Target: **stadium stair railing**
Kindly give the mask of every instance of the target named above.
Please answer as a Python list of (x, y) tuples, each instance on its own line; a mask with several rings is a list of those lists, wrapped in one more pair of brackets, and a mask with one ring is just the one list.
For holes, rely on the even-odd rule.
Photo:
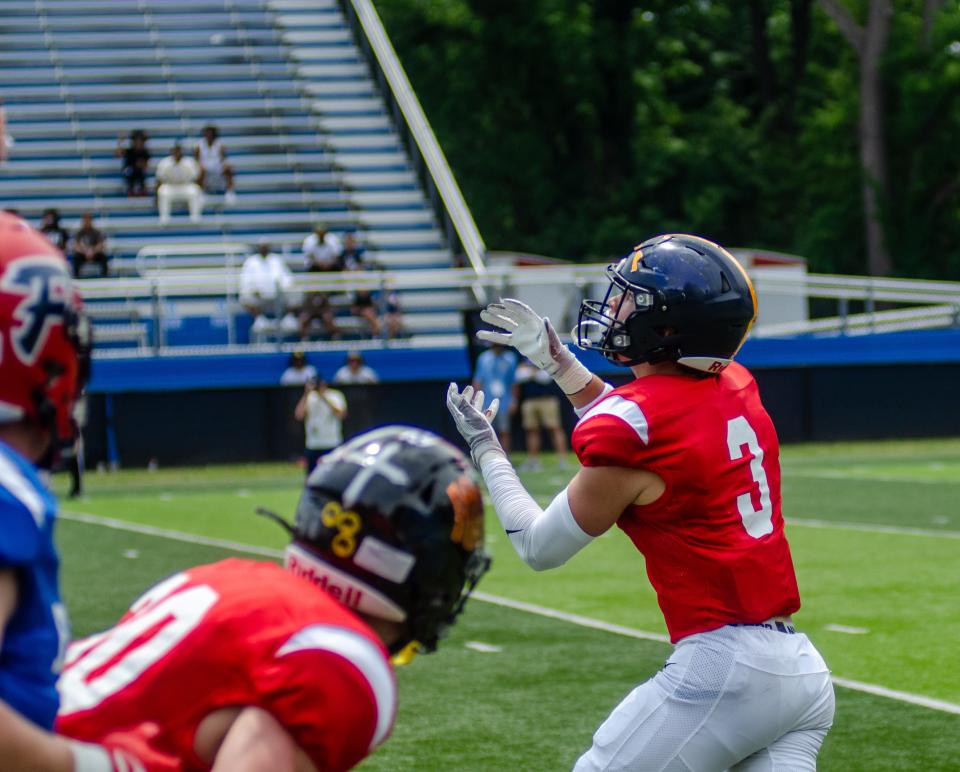
[[(344, 12), (335, 2), (313, 2), (310, 25), (281, 24), (281, 5), (260, 0), (5, 0), (0, 28), (0, 62), (8, 127), (16, 142), (0, 172), (0, 197), (35, 223), (48, 206), (61, 210), (65, 227), (75, 229), (81, 214), (89, 210), (109, 237), (115, 266), (127, 270), (143, 247), (177, 247), (215, 241), (254, 244), (263, 236), (276, 248), (291, 254), (318, 221), (338, 231), (355, 231), (374, 262), (391, 270), (449, 268), (461, 240), (451, 239), (428, 200), (414, 167), (421, 165), (419, 149), (412, 158), (390, 126), (391, 111), (371, 77)], [(153, 199), (125, 197), (114, 152), (118, 135), (138, 126), (148, 131), (154, 161), (167, 154), (174, 140), (187, 140), (188, 151), (208, 122), (217, 123), (237, 173), (238, 205), (229, 208), (219, 193), (209, 194), (202, 223), (192, 224), (178, 211), (169, 226), (159, 226)], [(448, 332), (460, 333), (458, 321)]]

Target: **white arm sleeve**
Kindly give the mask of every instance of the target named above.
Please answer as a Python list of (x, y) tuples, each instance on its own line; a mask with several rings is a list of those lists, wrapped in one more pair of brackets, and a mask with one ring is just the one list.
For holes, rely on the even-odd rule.
[(594, 539), (580, 528), (573, 516), (568, 501), (566, 488), (560, 492), (546, 509), (542, 510), (524, 488), (509, 460), (502, 453), (486, 452), (479, 459), (480, 469), (490, 491), (496, 513), (514, 548), (527, 565), (537, 571), (558, 567)]
[(579, 408), (574, 408), (574, 411), (578, 418), (582, 418), (588, 411), (606, 397), (614, 388), (611, 384), (604, 382), (604, 387), (602, 393), (589, 403)]

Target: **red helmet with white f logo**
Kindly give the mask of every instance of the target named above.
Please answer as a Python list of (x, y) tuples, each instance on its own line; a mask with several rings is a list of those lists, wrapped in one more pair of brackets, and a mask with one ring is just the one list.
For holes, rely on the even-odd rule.
[(61, 444), (70, 442), (74, 435), (72, 415), (73, 405), (86, 381), (89, 370), (90, 331), (63, 254), (19, 217), (3, 211), (0, 215), (0, 423), (28, 422), (50, 430), (54, 441)]

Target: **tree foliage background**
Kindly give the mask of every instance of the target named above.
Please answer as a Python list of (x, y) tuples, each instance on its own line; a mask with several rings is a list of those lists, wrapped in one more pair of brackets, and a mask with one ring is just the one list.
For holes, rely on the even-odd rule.
[[(376, 0), (379, 11), (490, 249), (511, 249), (571, 259), (607, 259), (656, 232), (691, 231), (731, 246), (763, 247), (804, 255), (815, 271), (865, 273), (866, 255), (858, 131), (858, 58), (834, 22), (814, 0), (648, 0)], [(880, 61), (884, 101), (883, 124), (890, 183), (881, 195), (882, 221), (895, 275), (960, 279), (960, 0), (893, 0), (889, 40)], [(871, 0), (842, 0), (853, 19), (865, 20)]]

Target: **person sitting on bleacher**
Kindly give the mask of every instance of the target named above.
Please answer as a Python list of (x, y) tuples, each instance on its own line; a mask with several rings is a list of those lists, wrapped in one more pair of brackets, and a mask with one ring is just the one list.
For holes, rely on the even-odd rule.
[(131, 133), (128, 145), (124, 146), (124, 134), (119, 135), (115, 156), (122, 158), (122, 165), (121, 172), (126, 184), (128, 197), (141, 197), (147, 195), (146, 175), (149, 167), (150, 153), (147, 147), (147, 134), (141, 129), (136, 129)]
[(174, 200), (184, 199), (188, 203), (191, 222), (200, 222), (203, 204), (203, 192), (197, 181), (200, 179), (200, 167), (192, 157), (184, 156), (181, 145), (178, 141), (173, 147), (172, 154), (160, 161), (156, 169), (158, 209), (161, 224), (169, 223), (171, 207)]
[(100, 277), (106, 277), (108, 272), (108, 259), (105, 234), (94, 226), (91, 212), (85, 212), (82, 216), (82, 222), (81, 226), (74, 235), (71, 261), (75, 278), (82, 278), (88, 265), (98, 269)]
[(239, 280), (240, 288), (239, 300), (244, 309), (255, 317), (251, 332), (254, 336), (259, 336), (279, 326), (280, 332), (284, 334), (298, 331), (297, 319), (288, 311), (294, 300), (292, 296), (293, 274), (280, 256), (271, 252), (270, 245), (264, 238), (259, 241), (257, 252), (247, 257), (242, 267)]
[(5, 110), (2, 99), (0, 99), (0, 166), (7, 160), (9, 151), (15, 143), (14, 139), (7, 129)]
[(237, 199), (234, 186), (234, 173), (232, 165), (227, 161), (227, 153), (223, 142), (219, 137), (218, 128), (212, 123), (203, 128), (203, 138), (197, 142), (195, 149), (195, 158), (201, 168), (201, 175), (199, 183), (204, 190), (211, 191), (218, 190), (221, 185), (224, 189), (224, 203), (228, 205), (235, 205)]
[[(320, 335), (326, 339), (339, 340), (341, 336), (341, 331), (336, 321), (336, 314), (328, 293), (319, 291), (307, 292), (299, 318), (300, 340), (310, 340), (316, 333), (317, 324), (321, 327)], [(303, 240), (302, 249), (305, 269), (310, 272), (329, 272), (342, 270), (340, 261), (343, 246), (338, 237), (329, 231), (324, 224), (316, 224), (313, 232)]]
[(69, 239), (69, 233), (61, 224), (59, 211), (55, 208), (49, 208), (44, 210), (42, 220), (39, 229), (49, 242), (62, 251), (66, 252)]
[(302, 245), (302, 249), (304, 260), (304, 266), (307, 271), (334, 271), (343, 270), (340, 261), (343, 250), (343, 245), (338, 237), (329, 231), (325, 225), (317, 223), (313, 232), (306, 237)]

